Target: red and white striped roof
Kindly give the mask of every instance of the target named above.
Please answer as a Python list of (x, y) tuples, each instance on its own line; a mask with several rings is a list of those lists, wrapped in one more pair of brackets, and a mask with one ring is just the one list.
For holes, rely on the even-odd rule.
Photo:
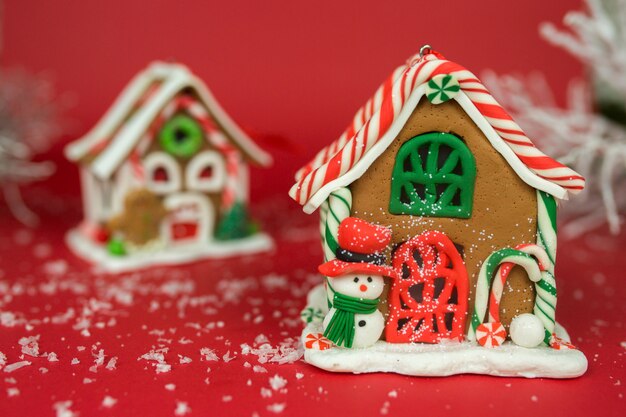
[(358, 111), (349, 127), (338, 139), (322, 150), (305, 166), (296, 173), (296, 182), (289, 192), (290, 196), (304, 207), (304, 212), (311, 213), (335, 190), (348, 185), (360, 177), (393, 141), (406, 122), (425, 92), (428, 81), (439, 74), (450, 74), (458, 81), (461, 90), (454, 98), (479, 128), (498, 152), (503, 156), (523, 181), (537, 189), (544, 191), (560, 199), (566, 199), (568, 192), (575, 194), (584, 189), (585, 179), (574, 171), (544, 154), (537, 149), (512, 118), (498, 103), (475, 75), (458, 64), (447, 60), (437, 52), (429, 52), (422, 57), (416, 56), (394, 71), (391, 75), (378, 89), (372, 98)]
[(163, 110), (184, 91), (193, 91), (198, 98), (197, 106), (202, 106), (216, 122), (220, 129), (228, 139), (241, 148), (248, 158), (259, 165), (268, 166), (272, 160), (271, 156), (263, 150), (237, 126), (219, 104), (205, 84), (184, 65), (159, 62), (154, 62), (148, 68), (137, 75), (128, 85), (103, 117), (90, 132), (66, 147), (65, 152), (69, 160), (78, 161), (89, 155), (89, 167), (94, 174), (101, 178), (109, 178), (126, 158), (129, 158), (143, 136)]

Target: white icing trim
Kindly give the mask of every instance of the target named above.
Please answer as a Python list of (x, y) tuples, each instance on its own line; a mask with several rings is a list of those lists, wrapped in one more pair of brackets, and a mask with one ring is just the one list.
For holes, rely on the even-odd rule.
[[(128, 157), (159, 112), (183, 89), (193, 89), (199, 98), (229, 137), (245, 151), (248, 156), (261, 165), (268, 166), (272, 161), (271, 156), (264, 151), (236, 125), (219, 104), (205, 84), (188, 70), (185, 66), (178, 64), (167, 64), (156, 62), (133, 80), (94, 129), (82, 138), (74, 142), (66, 147), (66, 155), (73, 160), (80, 159), (100, 140), (108, 138), (121, 124), (121, 127), (105, 148), (90, 165), (95, 175), (101, 178), (109, 178), (124, 158)], [(162, 84), (148, 101), (142, 105), (128, 122), (124, 123), (125, 119), (150, 84), (162, 80)]]
[[(314, 212), (328, 197), (331, 193), (339, 188), (348, 186), (362, 176), (371, 165), (388, 147), (396, 138), (417, 106), (420, 100), (424, 95), (426, 84), (423, 84), (413, 91), (400, 112), (387, 131), (351, 169), (336, 179), (326, 184), (313, 195), (303, 207), (303, 211), (308, 214)], [(546, 192), (560, 199), (566, 199), (567, 191), (558, 185), (536, 175), (518, 158), (512, 150), (497, 133), (464, 92), (460, 91), (454, 99), (462, 108), (487, 138), (496, 151), (502, 155), (511, 167), (522, 180), (532, 187)]]
[[(186, 170), (186, 188), (193, 190), (207, 192), (218, 192), (224, 187), (226, 176), (225, 162), (221, 154), (215, 151), (206, 150), (199, 153), (188, 163)], [(213, 170), (213, 174), (211, 178), (201, 178), (200, 175), (202, 170), (211, 164)]]
[(210, 242), (202, 245), (187, 245), (170, 247), (152, 251), (139, 252), (123, 257), (113, 256), (108, 253), (105, 246), (97, 244), (87, 237), (77, 228), (69, 231), (66, 235), (65, 240), (70, 249), (78, 256), (94, 264), (94, 271), (105, 273), (130, 271), (151, 266), (180, 264), (206, 258), (221, 258), (234, 256), (249, 255), (256, 253), (269, 251), (273, 249), (272, 239), (266, 233), (259, 233), (246, 238), (229, 241)]
[[(166, 194), (178, 191), (180, 190), (182, 186), (181, 171), (179, 165), (174, 158), (165, 152), (155, 151), (144, 158), (143, 162), (146, 186), (149, 190), (157, 194)], [(153, 178), (154, 170), (160, 167), (165, 169), (168, 177), (168, 181), (154, 181)]]

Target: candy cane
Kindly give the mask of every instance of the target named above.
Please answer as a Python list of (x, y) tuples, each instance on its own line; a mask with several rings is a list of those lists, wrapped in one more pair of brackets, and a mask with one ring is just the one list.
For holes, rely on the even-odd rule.
[[(524, 244), (512, 249), (504, 249), (493, 253), (481, 267), (477, 289), (474, 312), (468, 335), (468, 340), (474, 340), (477, 327), (481, 325), (486, 307), (483, 292), (488, 289), (494, 268), (499, 267), (496, 275), (498, 279), (493, 282), (489, 298), (489, 322), (499, 322), (499, 307), (504, 285), (513, 266), (518, 265), (524, 267), (531, 281), (535, 282), (536, 295), (533, 312), (541, 321), (544, 326), (545, 332), (544, 342), (549, 345), (555, 325), (556, 293), (556, 283), (553, 273), (546, 269), (551, 264), (549, 255), (541, 246), (534, 244)], [(515, 253), (519, 254), (517, 258), (511, 254)], [(519, 255), (526, 255), (520, 259)], [(509, 252), (508, 256), (505, 252)]]
[[(499, 321), (500, 301), (503, 293), (504, 285), (511, 271), (515, 264), (511, 262), (504, 262), (499, 267), (492, 285), (489, 301), (489, 322), (495, 322)], [(523, 244), (515, 247), (515, 249), (534, 256), (537, 261), (540, 271), (545, 271), (550, 263), (550, 260), (545, 250), (541, 247), (535, 244)]]
[(557, 207), (556, 200), (550, 195), (542, 191), (537, 190), (538, 211), (537, 214), (537, 244), (544, 248), (549, 258), (550, 262), (546, 265), (546, 269), (554, 275), (554, 268), (556, 259), (557, 239), (557, 230), (556, 217)]
[(487, 311), (490, 289), (496, 269), (503, 263), (510, 262), (523, 267), (526, 271), (531, 281), (536, 282), (541, 279), (541, 273), (537, 261), (531, 255), (515, 249), (508, 248), (497, 251), (491, 254), (482, 265), (478, 277), (475, 300), (474, 310), (468, 332), (468, 341), (476, 341), (476, 328), (483, 323)]
[(336, 257), (335, 253), (338, 247), (337, 236), (339, 225), (342, 220), (350, 216), (352, 201), (352, 195), (349, 188), (343, 187), (331, 193), (325, 204), (321, 214), (320, 223), (320, 230), (322, 234), (322, 238), (324, 255), (324, 260), (327, 261), (334, 259)]

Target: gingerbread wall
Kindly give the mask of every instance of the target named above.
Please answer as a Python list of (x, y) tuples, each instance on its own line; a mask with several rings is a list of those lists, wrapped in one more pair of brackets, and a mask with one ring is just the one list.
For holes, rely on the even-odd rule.
[[(470, 298), (468, 314), (471, 315), (478, 272), (484, 260), (494, 251), (524, 243), (536, 243), (536, 219), (537, 211), (536, 190), (522, 181), (499, 153), (493, 148), (488, 140), (470, 118), (454, 100), (438, 105), (431, 105), (426, 99), (422, 99), (395, 140), (387, 149), (370, 167), (363, 176), (350, 186), (353, 196), (352, 215), (379, 224), (391, 227), (393, 231), (392, 245), (396, 245), (425, 231), (432, 230), (443, 231), (454, 243), (464, 246), (464, 258), (470, 283)], [(476, 178), (472, 216), (468, 219), (425, 217), (406, 215), (396, 215), (388, 213), (392, 172), (397, 152), (404, 143), (415, 136), (430, 132), (446, 132), (455, 134), (464, 140), (475, 157), (476, 165)], [(516, 314), (533, 311), (534, 287), (522, 269), (516, 266), (511, 273), (501, 301), (501, 320), (506, 326)], [(382, 298), (382, 309), (386, 310), (386, 294)]]

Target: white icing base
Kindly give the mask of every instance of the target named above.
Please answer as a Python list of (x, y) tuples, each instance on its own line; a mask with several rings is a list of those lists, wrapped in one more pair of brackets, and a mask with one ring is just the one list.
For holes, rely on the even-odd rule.
[(156, 265), (170, 265), (184, 263), (206, 258), (220, 258), (238, 255), (244, 255), (273, 250), (273, 241), (266, 233), (258, 233), (246, 238), (229, 241), (216, 241), (207, 243), (164, 248), (158, 251), (146, 252), (139, 252), (124, 256), (113, 256), (107, 251), (106, 246), (97, 244), (85, 236), (77, 229), (71, 229), (66, 235), (66, 242), (69, 247), (76, 255), (97, 265), (98, 269), (104, 272), (121, 272)]
[[(587, 368), (587, 359), (581, 351), (568, 349), (556, 350), (548, 347), (524, 348), (509, 342), (498, 348), (485, 348), (470, 342), (450, 342), (438, 344), (395, 344), (379, 341), (369, 348), (351, 349), (335, 347), (325, 350), (305, 349), (304, 357), (306, 362), (327, 371), (360, 373), (381, 372), (390, 372), (414, 376), (445, 376), (468, 373), (498, 376), (535, 378), (539, 377), (558, 378), (573, 378), (584, 374)], [(324, 292), (317, 286), (309, 294), (309, 306), (323, 308), (326, 304)], [(309, 333), (322, 333), (321, 323), (310, 323), (302, 333), (303, 338)], [(563, 329), (559, 333), (565, 340), (569, 339)]]

